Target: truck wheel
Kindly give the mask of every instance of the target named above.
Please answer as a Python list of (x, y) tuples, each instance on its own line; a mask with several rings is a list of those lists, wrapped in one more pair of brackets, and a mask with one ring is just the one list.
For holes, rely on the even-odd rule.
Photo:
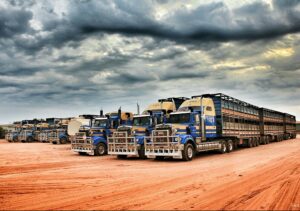
[(250, 148), (254, 147), (253, 146), (253, 143), (251, 139), (248, 139), (247, 143), (247, 147)]
[(99, 143), (96, 147), (95, 151), (94, 149), (94, 154), (97, 156), (102, 156), (106, 154), (107, 154), (107, 148), (105, 144), (103, 143)]
[(80, 156), (81, 155), (86, 155), (86, 152), (78, 152)]
[(255, 147), (257, 147), (257, 143), (256, 139), (253, 138), (252, 141), (253, 144), (251, 144)]
[(262, 144), (264, 145), (268, 144), (266, 143), (266, 139), (267, 138), (263, 137), (260, 139), (262, 140)]
[(234, 149), (233, 143), (232, 140), (228, 140), (227, 143), (226, 147), (226, 151), (229, 153), (233, 151)]
[(156, 155), (155, 160), (164, 160), (164, 156), (157, 156)]
[(32, 137), (28, 137), (26, 140), (26, 142), (33, 142), (33, 138)]
[(66, 144), (67, 143), (67, 139), (64, 137), (59, 140), (60, 144)]
[(221, 141), (220, 144), (221, 144), (221, 148), (219, 149), (219, 153), (222, 154), (226, 153), (227, 151), (226, 142), (225, 141)]
[(192, 144), (189, 143), (184, 145), (184, 150), (182, 152), (182, 157), (184, 161), (188, 161), (192, 160), (195, 154), (195, 150)]
[(117, 155), (117, 158), (120, 159), (126, 159), (127, 157), (127, 155)]
[(237, 149), (238, 149), (239, 145), (237, 140), (236, 140), (233, 142), (234, 150)]
[(138, 150), (139, 158), (142, 159), (146, 159), (147, 157), (145, 155), (145, 150), (144, 145), (141, 145), (140, 149)]

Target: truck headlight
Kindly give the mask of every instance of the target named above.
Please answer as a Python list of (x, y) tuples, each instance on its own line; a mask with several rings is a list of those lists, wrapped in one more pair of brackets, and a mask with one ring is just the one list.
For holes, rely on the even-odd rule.
[(179, 137), (175, 137), (175, 141), (178, 142), (182, 141), (181, 140), (181, 137), (177, 136)]

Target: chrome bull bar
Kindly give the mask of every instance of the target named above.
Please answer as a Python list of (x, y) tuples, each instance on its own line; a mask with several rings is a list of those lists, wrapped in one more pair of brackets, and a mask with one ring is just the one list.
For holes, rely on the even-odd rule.
[(154, 158), (157, 156), (165, 156), (182, 159), (182, 151), (184, 146), (182, 145), (180, 140), (175, 140), (179, 137), (177, 136), (173, 136), (169, 134), (169, 130), (153, 130), (151, 136), (151, 141), (149, 142), (145, 142), (145, 155), (149, 158)]
[(40, 132), (42, 133), (38, 134), (38, 141), (41, 142), (48, 142), (48, 133), (46, 132), (47, 133), (43, 132)]
[(86, 136), (85, 133), (76, 133), (75, 137), (71, 138), (71, 150), (75, 152), (84, 152), (89, 154), (90, 155), (94, 155), (94, 148), (95, 148), (92, 142), (92, 137)]
[(5, 135), (5, 139), (8, 141), (13, 141), (13, 134), (10, 133)]
[(120, 131), (115, 131), (111, 137), (108, 137), (108, 154), (113, 155), (133, 155), (138, 156), (139, 144), (137, 144), (137, 140), (136, 138), (132, 136), (128, 136), (128, 134), (126, 131), (122, 132)]

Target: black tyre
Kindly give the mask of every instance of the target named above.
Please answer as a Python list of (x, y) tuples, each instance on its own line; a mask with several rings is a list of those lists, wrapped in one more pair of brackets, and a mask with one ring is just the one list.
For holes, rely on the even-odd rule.
[(146, 159), (147, 157), (145, 155), (145, 149), (143, 144), (138, 151), (139, 157), (141, 159)]
[(17, 137), (13, 137), (13, 142), (17, 142), (18, 140), (18, 138)]
[(117, 158), (120, 159), (126, 159), (127, 157), (127, 155), (117, 155)]
[(226, 149), (227, 153), (229, 153), (233, 151), (234, 149), (233, 141), (232, 140), (228, 140), (226, 144)]
[(86, 155), (86, 152), (78, 152), (80, 156), (81, 155)]
[(157, 156), (156, 155), (155, 160), (164, 160), (164, 156)]
[(233, 143), (234, 149), (238, 149), (239, 143), (238, 139), (237, 141), (236, 139)]
[(186, 145), (185, 143), (184, 150), (182, 152), (182, 157), (184, 161), (188, 161), (192, 160), (195, 154), (195, 150), (193, 145), (189, 143), (187, 143)]
[(27, 137), (26, 142), (33, 142), (34, 141), (33, 137)]
[(255, 145), (259, 146), (260, 144), (260, 140), (261, 139), (257, 138), (256, 141), (257, 144)]
[(64, 137), (59, 140), (60, 144), (66, 144), (67, 143), (67, 139)]
[(106, 154), (107, 154), (107, 146), (103, 143), (99, 143), (96, 147), (96, 149), (94, 151), (94, 155), (98, 156), (102, 156)]
[(219, 149), (219, 153), (223, 154), (227, 152), (226, 142), (225, 141), (221, 141), (220, 145), (221, 143), (221, 148)]
[(247, 143), (247, 147), (250, 148), (254, 147), (253, 146), (253, 144), (252, 139), (248, 139)]
[(255, 147), (257, 147), (257, 143), (256, 139), (252, 139), (252, 145)]
[(262, 142), (260, 142), (264, 145), (267, 144), (266, 141), (266, 137), (262, 137), (261, 140), (262, 138)]

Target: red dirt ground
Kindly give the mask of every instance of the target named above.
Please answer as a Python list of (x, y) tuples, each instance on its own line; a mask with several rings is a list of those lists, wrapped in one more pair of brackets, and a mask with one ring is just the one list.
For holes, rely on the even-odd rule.
[(70, 145), (53, 145), (46, 143), (9, 143), (3, 140), (0, 141), (0, 209), (9, 210), (42, 210), (57, 209), (62, 210), (95, 209), (114, 209), (131, 210), (136, 209), (201, 210), (199, 209), (214, 210), (218, 209), (229, 210), (300, 210), (300, 138), (247, 149), (241, 149), (228, 154), (205, 153), (198, 155), (192, 162), (185, 162), (173, 160), (160, 161), (131, 159), (119, 160), (112, 156), (95, 157), (87, 156), (80, 156), (70, 151)]

